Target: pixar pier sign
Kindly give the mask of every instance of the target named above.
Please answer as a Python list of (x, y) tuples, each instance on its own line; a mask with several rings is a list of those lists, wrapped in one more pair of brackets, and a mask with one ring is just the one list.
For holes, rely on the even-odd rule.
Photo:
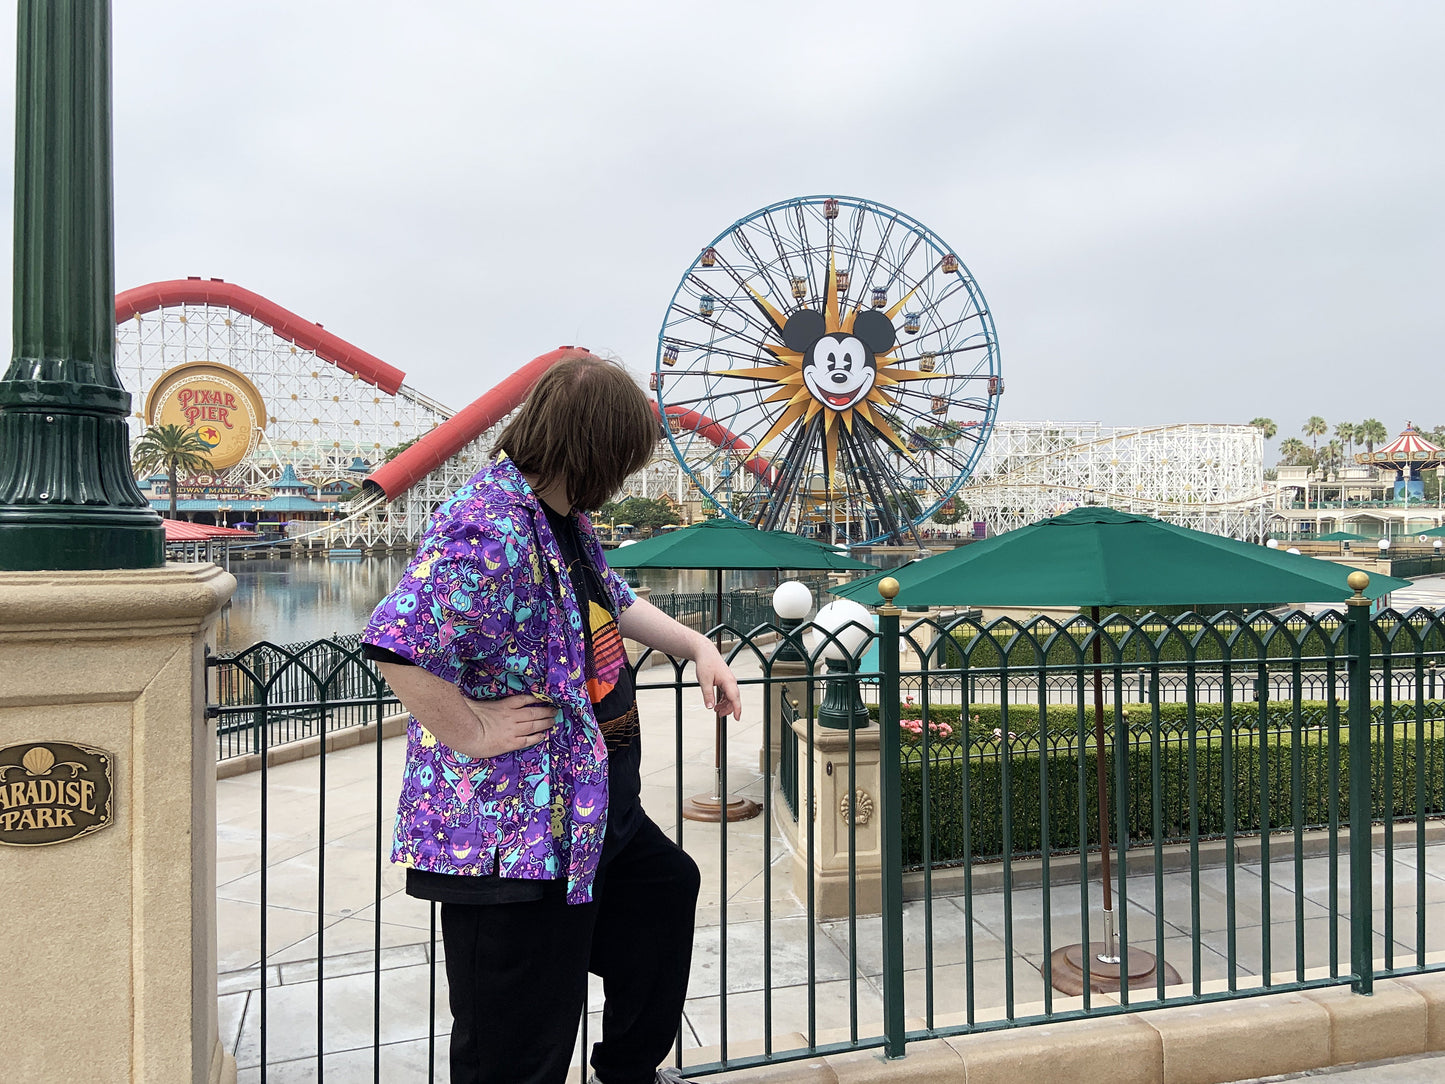
[(242, 461), (250, 452), (266, 420), (265, 402), (255, 385), (237, 370), (214, 362), (200, 361), (183, 364), (168, 371), (157, 380), (148, 393), (143, 419), (148, 426), (175, 424), (194, 431), (208, 447), (211, 470), (221, 471)]

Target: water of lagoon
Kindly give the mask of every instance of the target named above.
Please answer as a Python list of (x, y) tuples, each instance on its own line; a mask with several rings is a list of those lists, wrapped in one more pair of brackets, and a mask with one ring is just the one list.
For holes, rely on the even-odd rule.
[[(360, 632), (378, 601), (397, 583), (409, 557), (395, 554), (348, 561), (334, 561), (323, 558), (232, 561), (231, 571), (238, 581), (236, 592), (220, 616), (216, 633), (216, 650), (223, 653), (239, 651), (259, 641), (288, 644)], [(699, 570), (639, 570), (638, 580), (656, 593), (712, 593), (715, 589), (714, 572)], [(722, 588), (726, 592), (749, 588), (771, 588), (778, 580), (773, 572), (725, 571)]]

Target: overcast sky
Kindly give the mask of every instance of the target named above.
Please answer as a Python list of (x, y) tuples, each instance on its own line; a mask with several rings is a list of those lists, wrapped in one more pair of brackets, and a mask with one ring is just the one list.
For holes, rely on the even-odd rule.
[[(640, 372), (651, 367), (663, 313), (677, 281), (702, 245), (749, 211), (798, 194), (839, 193), (875, 199), (912, 214), (954, 248), (976, 277), (994, 313), (1007, 385), (1000, 419), (1100, 420), (1117, 424), (1274, 418), (1288, 437), (1314, 412), (1337, 421), (1445, 423), (1438, 329), (1445, 296), (1442, 3), (798, 3), (554, 3), (115, 0), (116, 289), (187, 275), (218, 276), (263, 294), (405, 370), (409, 384), (459, 408), (527, 359), (564, 342), (615, 352)], [(0, 140), (12, 146), (14, 48), (5, 45)]]

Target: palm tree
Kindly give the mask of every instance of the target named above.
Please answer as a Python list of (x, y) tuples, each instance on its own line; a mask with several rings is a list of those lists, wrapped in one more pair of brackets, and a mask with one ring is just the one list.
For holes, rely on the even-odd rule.
[(1337, 471), (1343, 466), (1343, 447), (1339, 440), (1331, 440), (1324, 449), (1322, 466), (1328, 471)]
[(1348, 444), (1351, 457), (1353, 456), (1354, 446), (1356, 436), (1355, 427), (1352, 423), (1346, 422), (1341, 422), (1335, 426), (1335, 435), (1338, 440), (1343, 443)]
[(1310, 448), (1297, 438), (1288, 438), (1281, 442), (1279, 450), (1281, 461), (1288, 465), (1300, 465), (1308, 462), (1311, 455)]
[(1262, 432), (1266, 440), (1272, 439), (1277, 433), (1277, 426), (1273, 419), (1265, 417), (1256, 417), (1248, 423), (1251, 427), (1259, 428)]
[(139, 476), (163, 467), (167, 470), (170, 503), (169, 518), (177, 519), (177, 470), (198, 471), (211, 467), (211, 447), (202, 441), (195, 430), (174, 424), (149, 427), (138, 441), (133, 451), (134, 472)]
[(1327, 422), (1321, 416), (1310, 416), (1302, 428), (1302, 432), (1312, 438), (1312, 446), (1317, 453), (1318, 447), (1317, 438), (1327, 433), (1329, 428)]
[(1356, 427), (1356, 439), (1365, 443), (1367, 447), (1367, 451), (1372, 454), (1376, 443), (1382, 443), (1388, 439), (1388, 432), (1382, 423), (1376, 419), (1367, 418)]

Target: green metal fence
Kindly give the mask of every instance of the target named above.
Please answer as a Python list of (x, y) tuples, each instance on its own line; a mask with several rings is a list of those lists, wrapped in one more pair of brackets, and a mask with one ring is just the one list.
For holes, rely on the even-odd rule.
[(324, 733), (380, 723), (383, 718), (402, 709), (374, 666), (360, 656), (360, 637), (354, 634), (310, 642), (282, 645), (260, 642), (242, 651), (208, 658), (208, 714), (216, 720), (217, 760), (245, 755)]
[[(816, 654), (803, 673), (776, 665), (791, 642), (770, 624), (722, 628), (750, 703), (762, 711), (761, 765), (763, 818), (793, 841), (791, 852), (768, 830), (684, 822), (683, 707), (698, 695), (682, 662), (636, 670), (638, 691), (673, 721), (673, 749), (648, 746), (652, 764), (671, 755), (676, 839), (695, 854), (712, 855), (716, 971), (693, 992), (719, 1037), (706, 1059), (677, 1049), (691, 1076), (866, 1047), (897, 1057), (916, 1039), (1338, 984), (1367, 995), (1376, 977), (1430, 969), (1431, 899), (1445, 896), (1445, 870), (1430, 851), (1445, 804), (1445, 704), (1434, 675), (1445, 652), (1445, 611), (1371, 614), (1366, 604), (1323, 615), (1112, 615), (1102, 621), (920, 619), (900, 629), (901, 613), (882, 605), (869, 635), (878, 666), (854, 676), (873, 701), (873, 722), (840, 738), (818, 727), (817, 708), (831, 682)], [(218, 733), (259, 751), (295, 733), (291, 723), (333, 728), (351, 712), (370, 725), (396, 702), (353, 642), (335, 640), (283, 650), (266, 644), (212, 664)], [(1077, 997), (1054, 988), (1069, 949), (1102, 940), (1100, 865), (1104, 840), (1118, 857), (1108, 877), (1125, 969), (1144, 951), (1180, 972), (1177, 984), (1163, 966), (1106, 999), (1092, 989), (1104, 969), (1091, 948), (1081, 952), (1083, 989)], [(822, 859), (829, 823), (846, 856), (846, 899), (829, 910), (811, 875), (799, 896), (775, 872), (795, 860), (812, 870)], [(718, 764), (722, 793), (738, 763), (752, 755), (735, 749)], [(376, 920), (380, 938), (384, 841), (378, 826)], [(375, 789), (379, 826), (385, 805), (378, 744)], [(377, 964), (376, 1043), (384, 1012)], [(317, 984), (318, 1050), (326, 1010)], [(841, 814), (819, 795), (847, 795)]]

